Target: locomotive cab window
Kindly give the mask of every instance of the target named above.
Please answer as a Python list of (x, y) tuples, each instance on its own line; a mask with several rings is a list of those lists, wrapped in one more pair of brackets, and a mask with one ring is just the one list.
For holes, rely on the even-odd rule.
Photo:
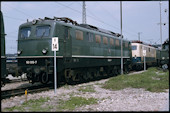
[(40, 26), (36, 27), (36, 36), (39, 37), (44, 37), (42, 36), (46, 37), (49, 36), (50, 32), (50, 26)]
[(136, 46), (131, 46), (132, 48), (132, 50), (137, 50), (137, 46), (135, 45)]
[(28, 38), (29, 38), (29, 37), (31, 33), (31, 28), (29, 27), (25, 28), (21, 28), (20, 33), (20, 38), (25, 38), (23, 39)]

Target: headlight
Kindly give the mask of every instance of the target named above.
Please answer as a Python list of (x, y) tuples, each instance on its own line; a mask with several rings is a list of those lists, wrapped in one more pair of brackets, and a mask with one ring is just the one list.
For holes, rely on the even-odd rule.
[(44, 48), (42, 51), (43, 54), (46, 54), (47, 52), (46, 48), (45, 50)]
[(20, 50), (18, 50), (17, 53), (19, 55), (23, 52)]

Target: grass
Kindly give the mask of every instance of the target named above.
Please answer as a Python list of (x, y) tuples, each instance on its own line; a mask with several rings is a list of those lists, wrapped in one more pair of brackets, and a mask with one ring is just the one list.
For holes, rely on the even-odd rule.
[(5, 108), (4, 111), (21, 111), (19, 112), (30, 111), (35, 112), (40, 111), (44, 111), (42, 112), (46, 111), (50, 111), (51, 108), (52, 110), (52, 106), (48, 106), (48, 105), (44, 107), (41, 106), (51, 98), (48, 97), (44, 98), (40, 97), (39, 99), (35, 99), (35, 100), (30, 99), (29, 101), (25, 102), (20, 106), (16, 106), (9, 108)]
[[(42, 112), (51, 111), (53, 108), (57, 110), (55, 111), (66, 111), (73, 110), (77, 107), (80, 107), (84, 105), (96, 104), (97, 103), (97, 99), (93, 98), (86, 98), (88, 99), (81, 97), (76, 97), (72, 96), (68, 99), (70, 100), (62, 100), (58, 99), (60, 100), (55, 104), (58, 106), (52, 105), (48, 105), (48, 100), (50, 100), (50, 98), (48, 97), (44, 98), (40, 97), (39, 99), (32, 100), (31, 98), (29, 101), (25, 102), (21, 105), (8, 108), (3, 109), (3, 112)], [(46, 103), (47, 101), (47, 105)]]
[(169, 89), (169, 71), (165, 72), (161, 71), (162, 70), (158, 70), (155, 68), (149, 68), (148, 70), (140, 74), (128, 75), (120, 75), (116, 77), (113, 77), (103, 84), (102, 87), (106, 89), (117, 90), (119, 90), (130, 87), (135, 88), (143, 88), (147, 90), (147, 91), (156, 92), (162, 92), (166, 90), (164, 89)]
[(84, 105), (96, 104), (97, 103), (97, 99), (93, 98), (88, 98), (88, 99), (81, 97), (70, 97), (70, 99), (65, 101), (63, 100), (60, 101), (60, 105), (58, 107), (59, 110), (73, 110), (77, 107), (80, 107)]

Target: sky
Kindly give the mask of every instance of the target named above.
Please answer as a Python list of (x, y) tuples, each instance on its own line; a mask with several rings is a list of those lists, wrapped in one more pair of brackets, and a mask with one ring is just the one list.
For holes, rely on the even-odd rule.
[[(35, 19), (47, 17), (53, 18), (54, 17), (66, 17), (70, 18), (80, 24), (82, 23), (82, 1), (40, 1), (42, 2), (36, 1), (37, 2), (31, 1), (13, 1), (15, 2), (9, 1), (1, 1), (1, 10), (3, 14), (4, 22), (5, 26), (6, 42), (6, 54), (12, 54), (17, 53), (17, 46), (18, 30), (20, 25), (24, 23), (28, 20), (31, 21)], [(160, 1), (122, 1), (122, 33), (125, 39), (130, 40), (137, 40), (139, 39), (144, 42), (150, 44), (161, 44), (160, 27)], [(121, 29), (120, 25), (121, 21), (120, 16), (120, 1), (86, 1), (86, 23), (97, 27), (112, 31), (117, 33), (121, 33)], [(161, 23), (165, 23), (165, 25), (162, 24), (162, 43), (169, 38), (169, 1), (161, 1)]]

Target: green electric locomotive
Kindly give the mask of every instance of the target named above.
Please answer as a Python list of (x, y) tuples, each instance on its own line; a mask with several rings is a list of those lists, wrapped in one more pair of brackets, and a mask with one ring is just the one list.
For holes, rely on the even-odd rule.
[(166, 40), (162, 45), (163, 48), (161, 49), (157, 48), (157, 52), (156, 56), (157, 62), (157, 66), (162, 68), (165, 69), (169, 68), (169, 40)]
[(6, 77), (7, 76), (6, 71), (6, 61), (5, 46), (5, 33), (4, 26), (3, 15), (1, 11), (0, 12), (1, 29), (1, 85), (2, 87), (5, 83)]
[[(52, 50), (52, 37), (58, 37), (59, 51), (56, 51), (57, 79), (58, 83), (62, 82), (66, 82), (69, 84), (85, 81), (100, 79), (101, 78), (116, 75), (120, 73), (121, 61), (121, 41), (120, 34), (116, 33), (96, 27), (91, 25), (85, 24), (78, 24), (77, 22), (65, 17), (61, 18), (56, 17), (52, 18), (45, 17), (44, 19), (39, 18), (38, 20), (34, 20), (23, 24), (19, 26), (18, 43), (18, 52), (17, 50), (18, 55), (17, 59), (18, 59), (18, 74), (27, 73), (27, 77), (32, 83), (41, 81), (44, 84), (50, 82), (48, 81), (53, 81), (54, 75), (54, 53)], [(130, 68), (131, 58), (131, 45), (130, 41), (122, 39), (123, 41), (123, 56), (124, 72), (128, 72)]]

